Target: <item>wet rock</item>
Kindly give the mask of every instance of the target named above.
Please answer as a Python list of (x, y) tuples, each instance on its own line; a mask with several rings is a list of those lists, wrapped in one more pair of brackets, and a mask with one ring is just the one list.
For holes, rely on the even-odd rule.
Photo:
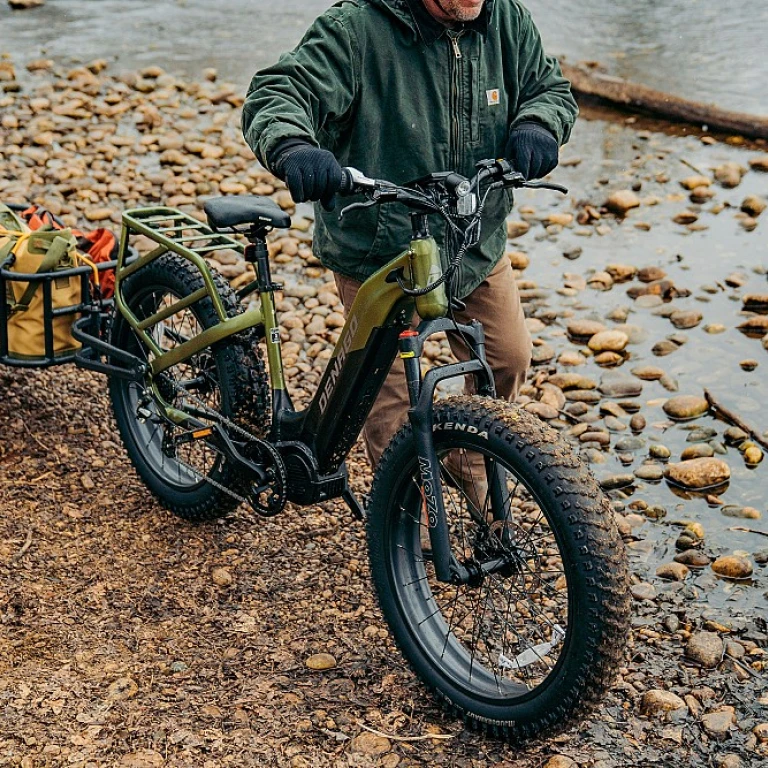
[(687, 489), (703, 489), (720, 486), (729, 480), (731, 474), (729, 466), (722, 460), (714, 458), (699, 458), (674, 464), (669, 464), (665, 471), (665, 477), (669, 482)]
[(652, 716), (686, 708), (684, 700), (672, 692), (659, 689), (653, 689), (645, 692), (642, 698), (640, 708), (641, 713), (647, 716)]
[(531, 362), (534, 365), (541, 365), (550, 362), (555, 356), (556, 352), (551, 346), (545, 343), (534, 345), (532, 349)]
[(652, 584), (645, 582), (644, 582), (630, 586), (630, 592), (635, 600), (640, 601), (646, 601), (653, 602), (656, 598), (656, 591)]
[(33, 8), (38, 7), (44, 5), (45, 0), (8, 0), (10, 7), (15, 10), (20, 10)]
[(655, 444), (650, 446), (649, 451), (650, 456), (662, 460), (668, 460), (671, 456), (671, 452), (669, 448), (663, 445)]
[(634, 436), (626, 436), (619, 439), (616, 443), (615, 447), (618, 452), (632, 452), (642, 450), (645, 446), (645, 441), (642, 437)]
[(540, 402), (533, 402), (525, 404), (524, 409), (544, 420), (551, 420), (556, 418), (560, 415), (558, 410), (550, 405)]
[(605, 396), (615, 398), (636, 397), (642, 393), (642, 385), (633, 378), (618, 372), (607, 372), (602, 376), (599, 387), (600, 392)]
[(609, 330), (598, 332), (588, 340), (588, 347), (595, 352), (611, 351), (616, 352), (620, 352), (626, 347), (629, 342), (629, 337), (621, 331)]
[(601, 271), (595, 273), (588, 278), (587, 285), (594, 290), (606, 291), (611, 289), (613, 285), (613, 279), (608, 272)]
[(743, 166), (734, 162), (729, 162), (717, 167), (714, 172), (715, 179), (722, 186), (726, 188), (733, 188), (739, 185), (746, 170)]
[(634, 432), (640, 432), (644, 430), (646, 426), (646, 421), (645, 417), (640, 414), (634, 414), (630, 420), (630, 429)]
[(619, 216), (625, 216), (629, 210), (640, 206), (640, 199), (632, 190), (620, 190), (611, 194), (608, 198), (605, 203), (606, 208), (613, 213)]
[(724, 433), (724, 438), (727, 444), (733, 445), (738, 444), (748, 439), (748, 434), (743, 429), (733, 426), (727, 428)]
[(691, 635), (685, 649), (685, 653), (686, 657), (706, 668), (715, 668), (722, 660), (724, 652), (724, 645), (723, 641), (719, 635), (715, 633), (706, 631), (698, 631)]
[(758, 520), (762, 518), (762, 513), (753, 507), (744, 507), (737, 505), (725, 505), (720, 510), (723, 515), (727, 517), (739, 519)]
[(622, 432), (627, 430), (627, 425), (619, 419), (613, 416), (609, 415), (604, 418), (604, 422), (607, 429), (612, 432)]
[(552, 375), (548, 378), (549, 383), (563, 390), (580, 389), (588, 390), (589, 389), (595, 389), (598, 385), (591, 379), (582, 375), (574, 373), (557, 373)]
[(663, 477), (663, 468), (657, 464), (644, 464), (634, 470), (634, 474), (638, 479), (649, 482), (659, 482)]
[(666, 277), (666, 273), (661, 267), (651, 265), (642, 268), (638, 271), (637, 278), (644, 283), (652, 283), (661, 280)]
[(667, 514), (667, 510), (663, 506), (657, 505), (651, 505), (646, 508), (643, 513), (647, 518), (655, 520), (659, 520), (664, 518)]
[(594, 358), (594, 362), (599, 366), (608, 368), (618, 366), (624, 361), (624, 357), (619, 352), (609, 351), (602, 351), (604, 352), (597, 353)]
[(749, 578), (753, 572), (753, 567), (751, 562), (745, 558), (733, 555), (719, 557), (712, 564), (712, 570), (719, 575), (727, 578), (736, 579), (742, 579)]
[(752, 359), (746, 359), (739, 362), (741, 369), (747, 372), (751, 372), (755, 370), (759, 365), (759, 361)]
[(543, 768), (578, 768), (578, 764), (573, 760), (571, 758), (564, 755), (555, 755), (549, 759)]
[(758, 222), (756, 218), (744, 215), (740, 220), (739, 223), (741, 227), (747, 231), (752, 231), (757, 228)]
[(768, 154), (749, 160), (749, 165), (752, 170), (763, 172), (768, 172)]
[(679, 389), (679, 384), (675, 378), (665, 373), (659, 380), (659, 383), (668, 391), (673, 392), (677, 392)]
[(623, 475), (617, 474), (615, 475), (610, 475), (600, 480), (600, 486), (605, 490), (610, 491), (630, 486), (634, 483), (635, 479), (633, 475)]
[(716, 194), (714, 190), (708, 187), (700, 186), (692, 189), (689, 198), (694, 204), (703, 204), (715, 197)]
[(750, 334), (760, 338), (768, 332), (768, 315), (754, 315), (738, 325), (738, 330), (746, 334)]
[(523, 271), (529, 266), (530, 260), (527, 254), (519, 251), (515, 251), (508, 254), (512, 268), (518, 270)]
[(696, 418), (706, 413), (709, 409), (709, 403), (705, 398), (697, 396), (687, 395), (682, 395), (671, 398), (667, 400), (663, 407), (664, 412), (673, 419), (680, 420), (687, 420)]
[(670, 340), (666, 339), (658, 342), (652, 347), (652, 352), (655, 356), (664, 357), (678, 350), (679, 346)]
[(757, 445), (751, 445), (745, 449), (743, 454), (744, 456), (745, 463), (750, 466), (756, 466), (761, 463), (764, 457), (763, 451)]
[(735, 722), (735, 714), (732, 707), (726, 707), (716, 711), (703, 715), (701, 720), (702, 728), (709, 737), (718, 740), (725, 740), (729, 735), (730, 730)]
[(740, 207), (740, 210), (746, 213), (750, 216), (756, 218), (763, 212), (768, 205), (764, 199), (756, 195), (750, 195), (744, 199)]
[(758, 741), (762, 743), (768, 742), (768, 722), (764, 722), (756, 726), (755, 727), (752, 732), (756, 736)]
[(742, 762), (739, 756), (733, 753), (729, 753), (715, 758), (715, 768), (742, 768)]
[(703, 568), (710, 565), (710, 559), (705, 553), (700, 550), (691, 548), (688, 548), (674, 555), (674, 561), (685, 565), (691, 568)]
[(652, 381), (660, 379), (665, 373), (662, 369), (654, 366), (639, 366), (631, 369), (631, 373), (642, 380), (647, 381)]
[(306, 659), (305, 664), (308, 668), (314, 671), (322, 671), (334, 668), (337, 663), (335, 658), (331, 654), (325, 653), (319, 653), (310, 656)]
[(656, 571), (656, 575), (660, 578), (675, 581), (684, 581), (689, 574), (689, 570), (687, 566), (678, 562), (674, 562), (670, 563), (666, 563), (659, 566)]
[(714, 456), (714, 449), (709, 445), (704, 443), (688, 446), (681, 452), (681, 460), (684, 461), (700, 458), (709, 458)]
[(677, 310), (670, 315), (670, 320), (675, 327), (681, 329), (687, 329), (695, 327), (699, 325), (703, 318), (703, 313), (693, 310)]

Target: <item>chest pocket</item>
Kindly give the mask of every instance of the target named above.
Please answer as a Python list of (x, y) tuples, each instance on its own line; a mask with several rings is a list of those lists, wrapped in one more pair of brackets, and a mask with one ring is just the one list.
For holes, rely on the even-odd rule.
[(503, 150), (506, 141), (507, 127), (507, 114), (506, 97), (503, 86), (503, 82), (492, 84), (485, 82), (481, 75), (481, 67), (478, 59), (471, 59), (470, 64), (471, 112), (470, 125), (470, 142), (481, 149), (484, 157), (498, 156)]

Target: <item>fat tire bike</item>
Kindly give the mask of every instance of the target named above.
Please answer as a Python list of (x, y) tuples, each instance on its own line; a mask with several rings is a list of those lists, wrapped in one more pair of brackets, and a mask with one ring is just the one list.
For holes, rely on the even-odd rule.
[[(517, 187), (563, 188), (543, 182), (528, 182), (504, 160), (481, 161), (472, 180), (452, 172), (436, 173), (405, 185), (368, 178), (354, 169), (345, 169), (341, 194), (357, 196), (341, 214), (362, 206), (397, 204), (408, 207), (412, 224), (411, 245), (361, 285), (311, 403), (296, 411), (285, 386), (278, 322), (266, 238), (271, 229), (290, 227), (290, 217), (267, 197), (220, 197), (205, 202), (206, 223), (170, 207), (141, 208), (124, 213), (113, 318), (108, 339), (87, 338), (90, 359), (79, 362), (110, 374), (110, 394), (121, 437), (139, 476), (168, 509), (188, 521), (211, 520), (246, 502), (264, 517), (277, 514), (289, 503), (307, 505), (341, 497), (366, 525), (372, 577), (382, 612), (403, 655), (426, 686), (467, 725), (514, 742), (554, 731), (584, 714), (604, 696), (622, 658), (628, 626), (627, 558), (610, 509), (592, 474), (558, 432), (527, 411), (496, 398), (480, 322), (457, 323), (452, 314), (462, 303), (452, 296), (452, 281), (468, 248), (479, 241), (484, 202), (495, 191)], [(410, 400), (408, 422), (396, 433), (378, 465), (365, 509), (350, 489), (345, 462), (396, 355), (404, 359)], [(208, 267), (203, 256), (220, 249), (238, 249), (254, 267), (255, 279), (237, 292)], [(459, 334), (472, 352), (468, 361), (421, 370), (425, 340), (439, 332)], [(448, 378), (474, 376), (476, 394), (435, 399), (436, 386)], [(129, 238), (140, 233), (158, 244), (152, 252), (127, 263)], [(445, 256), (430, 233), (429, 216), (440, 216), (447, 230)], [(228, 232), (246, 235), (245, 246)], [(422, 321), (412, 329), (414, 311)]]

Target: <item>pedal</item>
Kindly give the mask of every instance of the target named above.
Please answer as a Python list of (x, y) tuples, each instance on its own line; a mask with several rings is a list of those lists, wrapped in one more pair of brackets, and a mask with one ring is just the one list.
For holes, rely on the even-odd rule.
[(137, 410), (138, 419), (140, 423), (144, 423), (152, 417), (152, 411), (145, 407), (140, 406)]
[(357, 498), (349, 487), (346, 487), (342, 494), (342, 498), (345, 502), (355, 517), (357, 519), (362, 521), (366, 519), (366, 512), (364, 507)]

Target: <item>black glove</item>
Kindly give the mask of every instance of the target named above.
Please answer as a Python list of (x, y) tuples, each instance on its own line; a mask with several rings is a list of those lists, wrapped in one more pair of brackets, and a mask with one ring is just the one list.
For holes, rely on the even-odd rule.
[(549, 130), (539, 123), (527, 121), (521, 123), (510, 131), (505, 154), (506, 158), (512, 162), (517, 170), (528, 180), (544, 177), (556, 167), (559, 161), (558, 142)]
[(305, 142), (290, 139), (279, 144), (267, 159), (274, 174), (286, 182), (294, 201), (298, 202), (313, 201), (320, 201), (325, 209), (330, 211), (335, 208), (335, 194), (342, 183), (342, 168), (331, 152), (317, 148)]

